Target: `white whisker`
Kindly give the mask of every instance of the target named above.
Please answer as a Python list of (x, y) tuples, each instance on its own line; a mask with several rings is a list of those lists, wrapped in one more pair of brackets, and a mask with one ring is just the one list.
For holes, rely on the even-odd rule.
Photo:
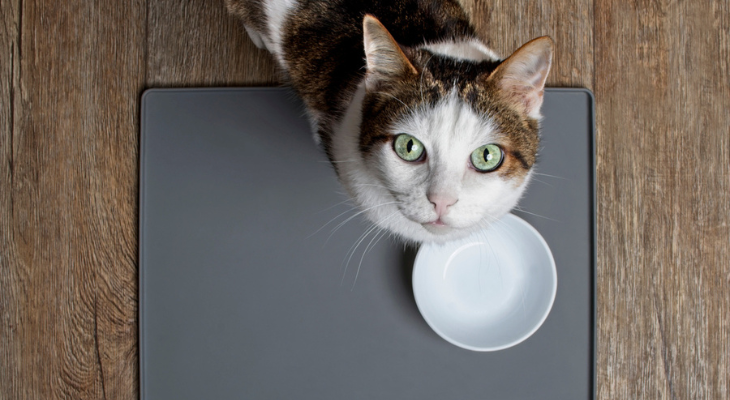
[[(359, 263), (358, 266), (352, 287), (351, 287), (350, 291), (353, 291), (356, 284), (363, 261), (366, 254), (371, 247), (371, 244), (373, 248), (376, 246), (372, 243), (375, 241), (375, 245), (383, 236), (385, 231), (383, 229), (379, 229), (377, 233), (373, 237), (364, 250)], [(376, 238), (378, 238), (376, 242), (375, 240)], [(380, 235), (380, 238), (377, 236)]]
[[(308, 239), (315, 235), (331, 223), (333, 222), (338, 218), (348, 213), (356, 210), (357, 208), (356, 207), (352, 207), (352, 208), (341, 213), (331, 219), (321, 227), (314, 232), (307, 236), (306, 239)], [(336, 205), (331, 207), (329, 208), (331, 208), (343, 203), (340, 203)], [(327, 210), (324, 210), (320, 212), (323, 212)]]
[(346, 220), (337, 225), (332, 231), (325, 242), (325, 245), (333, 235), (338, 230), (348, 222), (355, 218), (355, 217), (375, 208), (384, 206), (392, 204), (396, 204), (400, 202), (396, 201), (394, 202), (388, 202), (376, 205), (362, 210), (346, 219)]
[(544, 184), (550, 187), (554, 187), (554, 186), (535, 177), (532, 177), (531, 180), (537, 182)]
[(344, 200), (326, 208), (316, 212), (318, 214), (329, 210), (346, 203), (352, 201), (352, 199), (348, 198)]
[(534, 213), (527, 211), (522, 208), (518, 206), (515, 206), (514, 209), (520, 212), (521, 212), (548, 220), (555, 222), (562, 222), (557, 220), (544, 216)]
[(540, 173), (533, 171), (532, 173), (533, 175), (537, 175), (549, 177), (559, 179), (566, 180), (570, 180), (566, 178), (558, 176), (541, 173)]
[(319, 161), (322, 163), (339, 163), (356, 162), (360, 162), (363, 160), (355, 159), (351, 159), (347, 160), (343, 160), (325, 161)]
[[(377, 225), (373, 223), (366, 230), (356, 241), (350, 248), (343, 259), (344, 266), (343, 273), (340, 285), (341, 286), (343, 285), (344, 281), (351, 259), (360, 243), (373, 231), (377, 229)], [(345, 264), (345, 259), (348, 261)]]
[[(365, 255), (368, 250), (375, 239), (384, 229), (378, 227), (377, 225), (385, 222), (394, 216), (399, 212), (395, 211), (377, 223), (373, 223), (348, 251), (345, 256), (347, 259), (347, 263), (345, 264), (341, 286), (352, 258), (360, 244), (364, 241), (369, 234), (376, 230), (379, 230), (373, 237), (370, 242), (366, 247), (361, 258), (356, 275), (355, 280), (356, 281)], [(353, 287), (354, 289), (354, 282)]]

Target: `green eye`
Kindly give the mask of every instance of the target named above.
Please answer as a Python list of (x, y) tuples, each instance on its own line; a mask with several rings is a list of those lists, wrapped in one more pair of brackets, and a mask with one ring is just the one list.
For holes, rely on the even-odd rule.
[(490, 172), (496, 170), (502, 163), (504, 156), (502, 149), (498, 146), (494, 144), (488, 144), (478, 148), (472, 152), (471, 157), (472, 164), (479, 172)]
[(412, 136), (407, 134), (400, 134), (395, 138), (394, 145), (394, 149), (398, 156), (402, 158), (403, 160), (411, 162), (420, 160), (425, 151), (423, 144), (419, 140)]

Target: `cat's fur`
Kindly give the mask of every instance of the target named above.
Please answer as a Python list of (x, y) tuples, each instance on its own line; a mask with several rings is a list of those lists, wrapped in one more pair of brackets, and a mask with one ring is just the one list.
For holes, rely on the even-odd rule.
[[(409, 241), (445, 241), (463, 236), (498, 219), (516, 204), (529, 179), (539, 145), (538, 124), (545, 80), (552, 60), (552, 42), (547, 36), (530, 41), (503, 62), (479, 40), (464, 11), (455, 0), (226, 0), (229, 10), (242, 19), (249, 35), (257, 46), (268, 49), (275, 57), (290, 83), (306, 104), (316, 137), (321, 142), (343, 185), (369, 218), (378, 225)], [(497, 170), (487, 173), (478, 172), (471, 166), (470, 155), (473, 150), (490, 143), (498, 144), (504, 151), (504, 162)], [(393, 150), (394, 136), (406, 132), (421, 141), (426, 149), (425, 159), (414, 162), (403, 161)]]

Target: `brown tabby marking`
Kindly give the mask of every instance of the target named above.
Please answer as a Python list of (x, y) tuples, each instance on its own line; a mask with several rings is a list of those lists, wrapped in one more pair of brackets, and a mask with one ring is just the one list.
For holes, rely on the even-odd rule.
[(226, 5), (229, 12), (242, 20), (247, 25), (262, 33), (268, 33), (267, 20), (264, 10), (263, 0), (226, 0)]

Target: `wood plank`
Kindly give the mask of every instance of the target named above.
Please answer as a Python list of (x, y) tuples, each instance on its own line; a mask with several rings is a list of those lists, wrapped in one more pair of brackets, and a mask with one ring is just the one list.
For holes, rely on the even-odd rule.
[[(39, 399), (68, 398), (137, 398), (136, 311), (138, 100), (144, 77), (145, 11), (144, 1), (110, 2), (28, 0), (3, 4), (3, 19), (16, 18), (20, 37), (15, 60), (15, 86), (11, 97), (14, 114), (10, 133), (3, 122), (2, 179), (2, 289), (0, 293), (3, 317), (2, 382), (0, 397)], [(6, 15), (5, 4), (13, 4)]]
[(162, 0), (149, 2), (148, 27), (148, 56), (146, 85), (150, 87), (183, 86), (269, 86), (278, 84), (279, 80), (274, 61), (268, 52), (256, 48), (247, 36), (240, 22), (228, 14), (222, 0)]
[(13, 132), (15, 108), (14, 103), (18, 91), (19, 29), (19, 21), (20, 15), (19, 0), (0, 0), (0, 213), (0, 367), (0, 398), (21, 398), (23, 389), (21, 378), (16, 366), (20, 364), (21, 356), (20, 340), (22, 336), (25, 305), (20, 299), (22, 295), (22, 288), (14, 263), (15, 255), (12, 247), (13, 235), (8, 223), (12, 212), (12, 199), (11, 194), (13, 163)]
[(728, 64), (730, 47), (728, 2), (696, 2), (642, 1), (632, 3), (609, 1), (595, 3), (595, 89), (597, 98), (598, 150), (598, 292), (599, 316), (598, 399), (730, 399), (730, 297), (727, 290), (730, 283), (730, 133), (730, 89)]
[(581, 87), (592, 88), (593, 78), (593, 2), (589, 0), (578, 0), (564, 1), (554, 0), (537, 2), (526, 0), (513, 1), (505, 0), (461, 0), (462, 4), (469, 14), (482, 39), (502, 57), (506, 57), (523, 44), (534, 38), (545, 35), (551, 36), (555, 43), (555, 51), (553, 63), (547, 82), (548, 86)]

